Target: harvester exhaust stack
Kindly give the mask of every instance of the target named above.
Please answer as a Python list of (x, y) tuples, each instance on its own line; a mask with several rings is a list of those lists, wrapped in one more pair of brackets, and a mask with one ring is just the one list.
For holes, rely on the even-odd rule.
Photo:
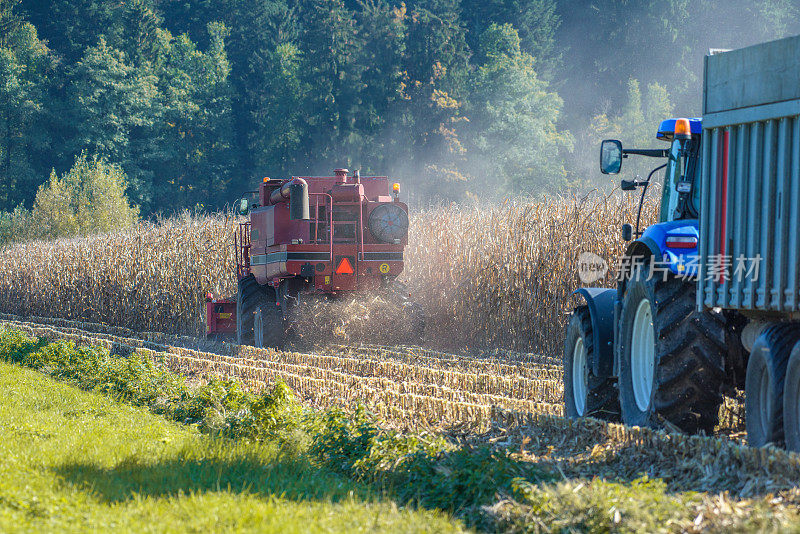
[(288, 199), (290, 212), (290, 220), (310, 220), (310, 215), (308, 185), (304, 179), (300, 178), (294, 178), (285, 183), (279, 188), (274, 190), (269, 197), (269, 204), (280, 204)]
[(297, 182), (293, 181), (290, 186), (290, 198), (289, 202), (290, 214), (290, 220), (310, 220), (308, 185), (305, 181), (301, 180)]

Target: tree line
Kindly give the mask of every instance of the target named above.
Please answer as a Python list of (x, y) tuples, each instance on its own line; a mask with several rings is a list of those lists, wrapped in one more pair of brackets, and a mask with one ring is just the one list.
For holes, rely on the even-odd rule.
[(546, 194), (593, 184), (598, 138), (616, 135), (627, 142), (650, 143), (658, 120), (671, 113), (698, 114), (703, 55), (709, 47), (732, 48), (800, 32), (798, 6), (792, 0), (224, 0), (0, 0), (0, 211), (32, 209), (39, 189), (52, 187), (52, 179), (89, 160), (121, 171), (128, 198), (145, 215), (191, 207), (220, 208), (265, 176), (328, 174), (338, 166), (400, 178), (415, 202)]

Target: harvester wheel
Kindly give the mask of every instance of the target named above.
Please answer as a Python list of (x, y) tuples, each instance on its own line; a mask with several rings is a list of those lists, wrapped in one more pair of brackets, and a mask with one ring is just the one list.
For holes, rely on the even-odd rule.
[(618, 350), (620, 401), (623, 421), (628, 425), (657, 427), (662, 418), (685, 432), (712, 431), (717, 423), (719, 407), (722, 401), (722, 390), (726, 379), (725, 364), (727, 327), (723, 314), (715, 312), (699, 312), (695, 310), (696, 297), (695, 284), (690, 280), (682, 280), (668, 273), (665, 280), (663, 273), (650, 275), (649, 265), (641, 265), (636, 268), (627, 284), (622, 304)]
[(784, 391), (788, 389), (791, 398), (785, 399), (792, 403), (791, 395), (797, 393), (785, 387), (789, 359), (795, 345), (800, 339), (800, 331), (795, 323), (773, 324), (763, 330), (755, 342), (748, 362), (745, 391), (745, 414), (748, 444), (759, 448), (769, 443), (781, 446), (784, 442)]
[(264, 289), (255, 279), (254, 275), (250, 275), (241, 279), (238, 284), (236, 317), (237, 325), (237, 343), (241, 345), (251, 345), (255, 342), (254, 335), (254, 330), (255, 312), (266, 303), (266, 295)]
[(421, 345), (425, 342), (426, 315), (423, 307), (417, 302), (412, 299), (411, 294), (407, 286), (395, 279), (391, 281), (388, 290), (394, 297), (402, 308), (402, 323), (406, 329), (402, 337), (404, 342), (415, 345)]
[(615, 378), (595, 377), (590, 368), (594, 350), (591, 317), (586, 305), (577, 307), (567, 328), (564, 357), (564, 392), (566, 416), (573, 419), (588, 416), (611, 421), (618, 421), (620, 413), (618, 394)]
[(256, 310), (254, 320), (254, 345), (259, 348), (273, 348), (279, 350), (283, 348), (286, 338), (285, 325), (282, 310), (278, 305), (275, 296), (275, 289), (271, 287), (266, 287), (265, 290), (267, 302)]
[(282, 338), (281, 343), (288, 341), (296, 342), (302, 337), (300, 332), (298, 332), (296, 327), (298, 308), (300, 301), (300, 293), (304, 290), (305, 281), (299, 278), (288, 278), (282, 280), (276, 292), (276, 297), (280, 305), (277, 312), (280, 318), (282, 327)]

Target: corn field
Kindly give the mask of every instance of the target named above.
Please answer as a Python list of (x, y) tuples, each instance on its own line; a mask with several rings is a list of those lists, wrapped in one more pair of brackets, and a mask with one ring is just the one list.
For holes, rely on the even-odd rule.
[[(593, 195), (580, 199), (558, 199), (532, 203), (511, 203), (489, 209), (479, 206), (468, 208), (454, 206), (426, 211), (416, 216), (410, 234), (405, 277), (424, 307), (428, 318), (429, 337), (448, 342), (447, 348), (470, 347), (484, 349), (496, 346), (560, 356), (567, 316), (577, 301), (570, 295), (581, 284), (578, 278), (577, 259), (582, 252), (591, 252), (603, 258), (611, 266), (606, 276), (594, 285), (613, 286), (616, 260), (624, 250), (625, 242), (619, 237), (622, 223), (635, 221), (638, 203), (615, 194), (609, 197)], [(646, 223), (654, 218), (655, 204), (645, 204), (643, 218)]]
[[(612, 285), (615, 261), (625, 246), (618, 233), (622, 223), (635, 220), (638, 203), (615, 194), (609, 197), (593, 194), (583, 198), (562, 198), (533, 202), (517, 202), (496, 206), (440, 207), (413, 215), (403, 278), (427, 315), (426, 340), (432, 346), (445, 349), (483, 349), (498, 347), (558, 356), (566, 315), (575, 303), (571, 293), (579, 284), (575, 260), (581, 252), (590, 251), (604, 258), (612, 267), (599, 285)], [(146, 331), (200, 335), (204, 333), (204, 296), (209, 292), (217, 296), (232, 296), (236, 291), (233, 235), (238, 221), (226, 215), (198, 216), (187, 214), (157, 223), (142, 223), (130, 230), (86, 238), (19, 244), (0, 249), (0, 311), (23, 316), (32, 315), (76, 319)], [(369, 314), (364, 306), (347, 308), (352, 316), (339, 327), (358, 326)], [(644, 221), (652, 220), (656, 206), (645, 204)]]
[(0, 249), (0, 309), (11, 313), (85, 320), (137, 329), (192, 334), (204, 333), (205, 294), (210, 291), (218, 295), (235, 293), (235, 261), (233, 251), (233, 233), (237, 223), (233, 219), (220, 215), (198, 217), (186, 214), (157, 224), (145, 223), (121, 232), (82, 238), (29, 242)]

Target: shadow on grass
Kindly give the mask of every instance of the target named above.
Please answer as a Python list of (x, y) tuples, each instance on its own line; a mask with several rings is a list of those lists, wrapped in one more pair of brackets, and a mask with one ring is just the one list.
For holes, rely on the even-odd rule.
[(326, 469), (315, 466), (302, 457), (266, 457), (262, 454), (244, 451), (229, 453), (214, 451), (200, 452), (192, 450), (183, 450), (170, 457), (150, 462), (131, 457), (108, 468), (89, 463), (69, 463), (56, 468), (55, 472), (65, 483), (93, 493), (107, 502), (120, 502), (139, 496), (166, 497), (192, 493), (223, 492), (262, 496), (272, 496), (295, 500), (322, 500), (335, 502), (349, 496), (365, 499), (371, 494), (366, 488)]

